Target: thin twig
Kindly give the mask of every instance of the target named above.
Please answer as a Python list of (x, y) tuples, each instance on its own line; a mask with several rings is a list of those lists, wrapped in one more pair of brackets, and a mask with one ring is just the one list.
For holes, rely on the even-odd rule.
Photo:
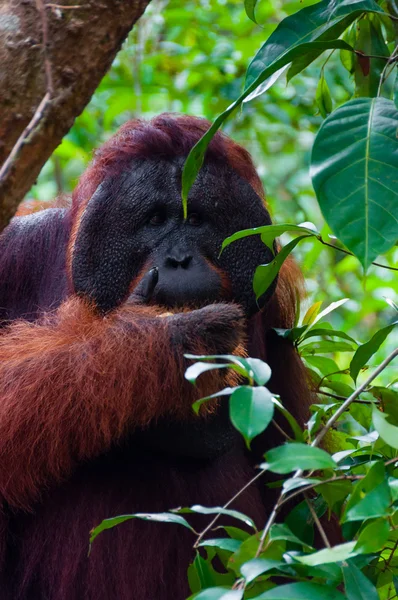
[(318, 447), (327, 432), (347, 409), (353, 401), (357, 399), (358, 397), (379, 374), (384, 370), (386, 366), (398, 356), (398, 348), (396, 348), (373, 372), (347, 399), (329, 419), (325, 425), (315, 438), (311, 446)]
[[(355, 256), (353, 253), (345, 249), (332, 244), (325, 241), (322, 237), (318, 237), (317, 239), (324, 245), (329, 247), (335, 250), (337, 250), (351, 256)], [(389, 266), (390, 265), (385, 265), (374, 261), (374, 262), (371, 263), (372, 265), (387, 269), (389, 270), (398, 271), (398, 268)]]
[(391, 64), (397, 60), (398, 52), (398, 44), (390, 56), (389, 59), (384, 67), (380, 77), (378, 89), (377, 93), (377, 97), (379, 97), (381, 93), (382, 86), (385, 81), (385, 75), (388, 68), (390, 64)]
[(281, 506), (290, 501), (295, 497), (301, 494), (316, 488), (318, 486), (330, 483), (334, 483), (336, 481), (354, 481), (359, 480), (364, 478), (364, 475), (341, 475), (343, 476), (338, 476), (310, 484), (308, 486), (304, 486), (292, 492), (289, 496), (285, 496), (281, 502)]
[(331, 548), (331, 545), (324, 530), (316, 512), (311, 502), (311, 501), (306, 493), (304, 493), (304, 496), (312, 517), (317, 527), (322, 539), (324, 543), (327, 548)]
[[(242, 488), (221, 508), (226, 509), (250, 486), (267, 471), (263, 470), (258, 473)], [(198, 536), (194, 545), (194, 548), (197, 548), (200, 542), (206, 533), (210, 530), (220, 517), (222, 513), (218, 513), (212, 520)]]
[(291, 441), (292, 438), (281, 428), (274, 418), (272, 421), (272, 423), (275, 427), (281, 434), (283, 437), (289, 441)]

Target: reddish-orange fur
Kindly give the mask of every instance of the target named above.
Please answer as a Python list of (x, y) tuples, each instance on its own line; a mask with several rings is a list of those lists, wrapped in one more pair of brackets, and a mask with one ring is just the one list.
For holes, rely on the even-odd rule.
[[(184, 380), (184, 362), (181, 347), (174, 355), (170, 319), (159, 317), (163, 309), (126, 305), (105, 317), (96, 316), (90, 306), (78, 298), (72, 298), (63, 304), (57, 312), (36, 323), (15, 322), (0, 337), (0, 495), (12, 506), (28, 508), (44, 489), (69, 475), (76, 464), (99, 455), (120, 439), (127, 430), (146, 426), (155, 419), (169, 414), (180, 420), (192, 418), (192, 401), (226, 386), (225, 374), (214, 372), (201, 379), (197, 389)], [(192, 351), (206, 352), (197, 339), (192, 345)]]

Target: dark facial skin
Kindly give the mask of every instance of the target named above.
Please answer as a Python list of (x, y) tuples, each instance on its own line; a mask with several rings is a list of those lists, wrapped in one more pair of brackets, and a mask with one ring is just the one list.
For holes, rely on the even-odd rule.
[[(259, 309), (252, 288), (252, 279), (257, 265), (273, 260), (271, 251), (262, 244), (259, 236), (253, 236), (232, 244), (219, 257), (222, 241), (234, 232), (271, 223), (270, 217), (261, 200), (246, 181), (239, 177), (230, 167), (223, 165), (208, 165), (203, 168), (189, 195), (187, 221), (183, 220), (181, 197), (181, 175), (184, 159), (180, 158), (172, 161), (160, 160), (134, 161), (129, 171), (100, 185), (90, 200), (82, 218), (73, 253), (72, 276), (76, 292), (88, 296), (94, 300), (100, 311), (105, 312), (113, 309), (128, 298), (132, 283), (142, 272), (146, 273), (153, 267), (157, 268), (155, 285), (151, 284), (152, 301), (167, 307), (199, 307), (218, 300), (234, 301), (242, 305), (248, 317)], [(223, 289), (220, 273), (225, 274), (229, 290)]]

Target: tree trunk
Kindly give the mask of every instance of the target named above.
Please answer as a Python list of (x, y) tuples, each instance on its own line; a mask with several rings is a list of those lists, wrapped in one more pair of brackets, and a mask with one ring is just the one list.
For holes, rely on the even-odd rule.
[(45, 0), (2, 0), (0, 4), (0, 166), (0, 231), (5, 227), (15, 212), (19, 203), (35, 181), (42, 167), (89, 101), (100, 81), (110, 66), (118, 50), (134, 24), (143, 12), (149, 0)]

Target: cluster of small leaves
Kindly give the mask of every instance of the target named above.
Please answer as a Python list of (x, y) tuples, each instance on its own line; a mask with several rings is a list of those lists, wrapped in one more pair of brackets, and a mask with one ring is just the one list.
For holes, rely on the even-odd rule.
[[(345, 299), (321, 309), (320, 302), (310, 307), (299, 324), (291, 329), (275, 329), (277, 334), (292, 341), (301, 355), (319, 394), (320, 402), (311, 406), (312, 414), (304, 431), (281, 402), (266, 386), (271, 376), (270, 367), (261, 360), (230, 355), (212, 356), (186, 356), (196, 362), (187, 369), (186, 378), (194, 384), (201, 374), (214, 369), (234, 369), (248, 384), (224, 389), (195, 403), (193, 407), (197, 414), (201, 405), (215, 397), (228, 401), (231, 421), (250, 447), (250, 442), (270, 426), (275, 416), (289, 441), (269, 450), (255, 478), (270, 473), (286, 476), (267, 485), (281, 489), (274, 516), (266, 525), (255, 523), (250, 517), (227, 507), (192, 506), (155, 514), (139, 513), (106, 519), (92, 532), (91, 543), (103, 531), (133, 518), (182, 525), (192, 531), (197, 556), (189, 568), (188, 577), (192, 593), (190, 600), (236, 600), (252, 598), (258, 600), (316, 600), (327, 599), (371, 600), (396, 598), (398, 591), (398, 390), (393, 386), (376, 385), (371, 381), (355, 391), (358, 378), (367, 373), (369, 361), (389, 334), (394, 331), (396, 324), (383, 328), (364, 344), (359, 344), (345, 332), (336, 330), (321, 320), (344, 303)], [(184, 516), (193, 513), (214, 515), (210, 524), (203, 532), (197, 533)], [(331, 545), (323, 526), (330, 518), (339, 524), (342, 543)], [(278, 510), (295, 497), (296, 505), (282, 523), (278, 522)], [(326, 354), (341, 353), (349, 357), (343, 370)], [(351, 399), (355, 398), (330, 427), (330, 417)], [(217, 520), (225, 534), (212, 538), (211, 532)], [(222, 525), (222, 516), (236, 518), (239, 526)], [(319, 536), (325, 547), (319, 547)], [(318, 447), (323, 439), (323, 448)]]
[[(267, 91), (285, 70), (289, 80), (301, 72), (327, 50), (340, 51), (342, 62), (355, 79), (354, 98), (332, 112), (333, 102), (324, 74), (327, 58), (322, 68), (316, 97), (320, 112), (326, 119), (317, 135), (312, 153), (311, 176), (319, 204), (326, 221), (336, 236), (360, 261), (365, 271), (378, 255), (393, 247), (397, 240), (398, 195), (396, 185), (398, 141), (396, 134), (398, 111), (394, 102), (390, 76), (396, 71), (398, 49), (396, 32), (393, 25), (395, 16), (386, 11), (395, 9), (386, 2), (384, 9), (374, 0), (339, 0), (324, 0), (283, 19), (257, 53), (248, 67), (244, 91), (214, 122), (212, 126), (192, 150), (185, 164), (182, 183), (184, 207), (186, 211), (188, 193), (202, 165), (207, 147), (219, 127), (240, 105)], [(255, 1), (247, 0), (245, 4), (248, 15), (254, 20)], [(395, 90), (395, 103), (398, 96)]]

